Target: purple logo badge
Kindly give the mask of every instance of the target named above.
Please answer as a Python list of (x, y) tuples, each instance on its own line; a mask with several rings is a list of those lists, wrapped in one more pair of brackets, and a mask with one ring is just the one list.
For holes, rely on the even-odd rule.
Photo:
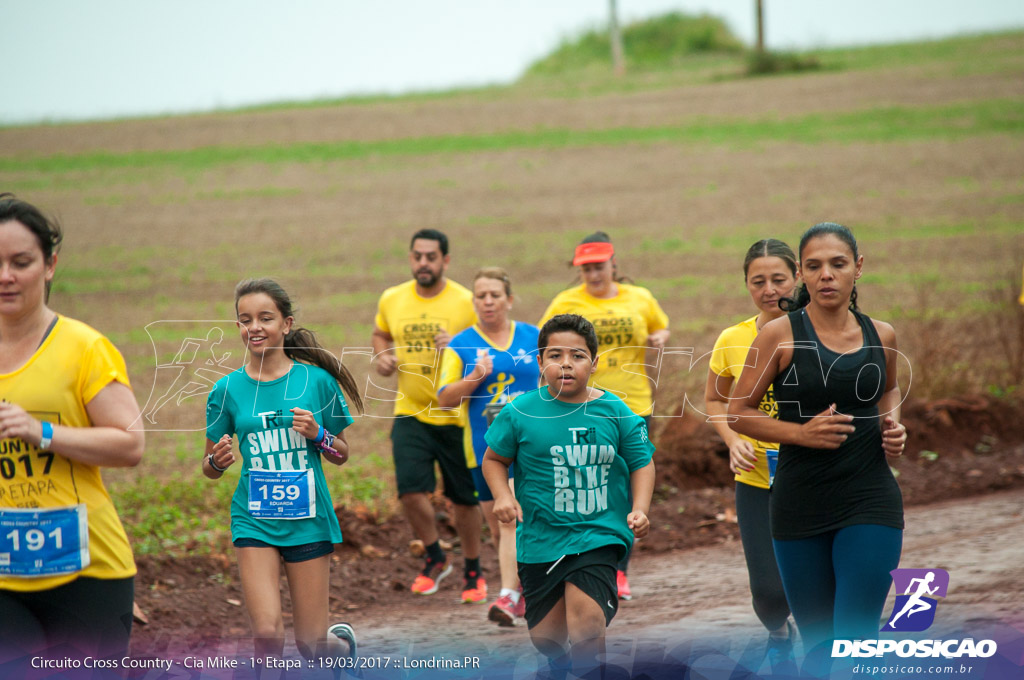
[(890, 572), (895, 586), (896, 597), (891, 616), (881, 631), (922, 632), (930, 627), (934, 621), (937, 604), (936, 598), (946, 596), (949, 583), (949, 573), (939, 567), (929, 569), (896, 569)]

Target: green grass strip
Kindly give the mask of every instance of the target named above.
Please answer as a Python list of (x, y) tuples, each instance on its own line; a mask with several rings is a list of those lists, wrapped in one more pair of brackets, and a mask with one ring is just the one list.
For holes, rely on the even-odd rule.
[(188, 150), (117, 153), (104, 152), (40, 157), (0, 158), (0, 171), (56, 173), (106, 169), (176, 168), (182, 170), (203, 170), (228, 164), (251, 164), (320, 163), (380, 156), (419, 156), (527, 149), (550, 149), (661, 143), (729, 145), (744, 147), (767, 142), (785, 142), (806, 144), (930, 140), (952, 140), (987, 134), (1019, 134), (1024, 132), (1024, 102), (1020, 99), (999, 99), (926, 108), (892, 107), (845, 113), (824, 113), (784, 119), (699, 119), (681, 126), (653, 127), (623, 127), (600, 130), (544, 129), (476, 135), (455, 135), (382, 140), (243, 147), (206, 147)]

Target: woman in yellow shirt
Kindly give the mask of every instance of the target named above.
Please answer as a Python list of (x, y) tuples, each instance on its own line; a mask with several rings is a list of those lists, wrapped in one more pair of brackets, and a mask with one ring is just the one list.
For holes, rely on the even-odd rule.
[[(618, 273), (614, 247), (608, 235), (600, 230), (585, 238), (575, 249), (572, 264), (579, 269), (583, 283), (558, 294), (548, 307), (538, 325), (542, 325), (555, 315), (567, 313), (580, 314), (594, 325), (599, 343), (597, 368), (593, 374), (592, 383), (597, 388), (610, 391), (620, 397), (635, 414), (644, 417), (649, 429), (653, 406), (652, 380), (661, 361), (649, 366), (646, 355), (649, 349), (662, 351), (669, 336), (668, 318), (650, 291), (630, 283)], [(629, 554), (620, 562), (617, 576), (618, 596), (625, 600), (631, 599), (631, 590), (626, 576)]]
[(46, 306), (62, 237), (60, 227), (31, 205), (7, 193), (0, 195), (0, 565), (0, 661), (57, 649), (61, 656), (122, 657), (127, 651), (132, 619), (135, 566), (130, 545), (100, 475), (101, 467), (132, 467), (140, 462), (145, 442), (138, 406), (130, 387), (123, 358), (103, 335), (82, 323), (59, 315)]
[[(766, 654), (774, 672), (784, 672), (793, 659), (791, 628), (788, 623), (790, 612), (776, 562), (769, 525), (769, 494), (773, 473), (769, 468), (768, 451), (777, 456), (779, 444), (763, 442), (739, 434), (730, 428), (727, 418), (728, 405), (732, 389), (744, 367), (750, 346), (763, 324), (786, 314), (779, 307), (779, 300), (789, 296), (797, 283), (797, 266), (795, 254), (788, 245), (778, 239), (765, 239), (755, 243), (748, 249), (743, 266), (746, 287), (760, 313), (723, 331), (716, 342), (712, 353), (705, 391), (706, 410), (716, 431), (728, 447), (730, 468), (735, 474), (737, 515), (748, 572), (754, 610), (759, 619), (769, 632)], [(761, 410), (775, 416), (776, 406), (770, 390), (760, 404)]]

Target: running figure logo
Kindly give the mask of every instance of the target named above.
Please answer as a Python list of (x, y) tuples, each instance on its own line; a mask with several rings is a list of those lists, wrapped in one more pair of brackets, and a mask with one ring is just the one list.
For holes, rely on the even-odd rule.
[[(216, 382), (237, 368), (227, 363), (232, 356), (232, 351), (221, 351), (221, 345), (226, 335), (224, 329), (234, 322), (222, 321), (157, 321), (147, 325), (145, 329), (150, 338), (158, 361), (151, 393), (143, 412), (149, 430), (160, 429), (157, 415), (169, 405), (180, 406), (187, 400), (202, 397), (211, 392)], [(185, 335), (171, 360), (160, 362), (161, 354), (165, 349), (166, 338), (175, 340)], [(202, 324), (207, 328), (196, 332), (196, 327)], [(174, 422), (174, 416), (168, 416), (166, 420)]]
[(930, 569), (896, 569), (891, 572), (897, 593), (891, 616), (881, 631), (917, 632), (926, 630), (934, 621), (937, 604), (935, 597), (946, 597), (950, 577), (947, 571), (937, 568)]

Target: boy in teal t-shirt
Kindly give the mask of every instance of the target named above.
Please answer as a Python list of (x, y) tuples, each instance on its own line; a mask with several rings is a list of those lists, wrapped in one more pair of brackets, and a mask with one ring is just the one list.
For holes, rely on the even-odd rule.
[[(605, 628), (617, 610), (616, 563), (636, 539), (649, 533), (648, 511), (655, 479), (651, 445), (643, 419), (635, 415), (620, 398), (587, 385), (596, 365), (597, 339), (592, 324), (579, 315), (565, 314), (551, 318), (541, 330), (538, 342), (542, 387), (517, 398), (501, 411), (485, 435), (488, 448), (481, 468), (495, 498), (494, 513), (502, 522), (520, 521), (517, 531), (517, 555), (530, 636), (537, 649), (556, 664), (564, 664), (569, 640), (573, 671), (582, 672), (603, 652)], [(514, 465), (516, 496), (507, 488), (508, 466)]]

